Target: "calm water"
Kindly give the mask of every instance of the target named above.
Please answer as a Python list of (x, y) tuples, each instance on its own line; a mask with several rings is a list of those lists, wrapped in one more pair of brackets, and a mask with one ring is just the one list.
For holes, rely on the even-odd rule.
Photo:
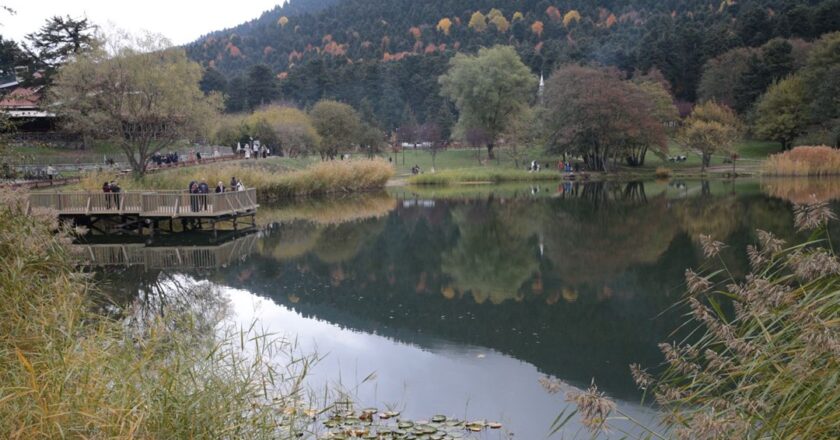
[[(317, 389), (325, 384), (349, 389), (364, 406), (398, 407), (409, 417), (426, 418), (435, 414), (499, 420), (520, 439), (544, 438), (553, 419), (566, 406), (562, 393), (550, 394), (539, 382), (546, 377), (572, 387), (585, 387), (593, 380), (628, 412), (647, 421), (655, 412), (638, 404), (641, 395), (630, 379), (628, 364), (637, 363), (654, 368), (662, 361), (656, 343), (674, 340), (684, 311), (674, 306), (681, 295), (684, 269), (703, 263), (697, 236), (703, 232), (730, 245), (724, 254), (729, 270), (742, 275), (748, 268), (742, 252), (759, 227), (793, 241), (791, 201), (816, 191), (803, 186), (688, 182), (675, 184), (600, 184), (555, 186), (471, 187), (415, 193), (407, 190), (355, 198), (261, 207), (259, 222), (265, 229), (255, 234), (215, 243), (197, 234), (119, 250), (119, 255), (147, 251), (146, 257), (129, 259), (131, 266), (116, 265), (98, 269), (100, 279), (117, 299), (127, 303), (178, 296), (174, 286), (208, 281), (217, 286), (234, 313), (232, 319), (248, 323), (255, 319), (265, 328), (297, 338), (302, 351), (316, 351), (324, 357), (312, 372), (308, 383)], [(207, 260), (212, 253), (218, 259), (196, 270), (194, 262)], [(93, 236), (90, 243), (105, 243)], [(373, 372), (375, 380), (363, 381)]]

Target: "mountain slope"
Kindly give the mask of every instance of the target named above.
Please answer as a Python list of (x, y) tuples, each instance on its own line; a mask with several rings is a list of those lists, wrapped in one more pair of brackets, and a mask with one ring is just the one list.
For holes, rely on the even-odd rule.
[(656, 67), (667, 77), (677, 98), (694, 101), (703, 63), (712, 57), (737, 46), (758, 46), (774, 37), (813, 39), (826, 32), (840, 30), (840, 0), (575, 0), (525, 0), (514, 2), (499, 0), (300, 0), (268, 12), (258, 19), (226, 31), (213, 33), (187, 46), (189, 56), (209, 67), (214, 67), (230, 77), (242, 74), (253, 64), (268, 64), (283, 81), (284, 97), (305, 105), (324, 97), (339, 98), (359, 107), (364, 99), (370, 101), (376, 114), (390, 127), (406, 114), (406, 104), (422, 120), (438, 112), (441, 103), (437, 93), (436, 77), (446, 68), (446, 62), (455, 52), (473, 52), (483, 45), (512, 44), (535, 73), (549, 74), (554, 67), (565, 62), (600, 62), (630, 72)]

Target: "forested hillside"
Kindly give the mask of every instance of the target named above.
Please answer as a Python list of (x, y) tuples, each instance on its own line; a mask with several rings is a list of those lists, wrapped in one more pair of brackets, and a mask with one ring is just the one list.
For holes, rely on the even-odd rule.
[[(452, 111), (439, 95), (437, 78), (446, 70), (448, 60), (455, 52), (475, 52), (478, 48), (501, 44), (512, 45), (534, 73), (548, 76), (557, 66), (571, 62), (594, 62), (617, 67), (629, 74), (657, 68), (668, 81), (675, 98), (691, 102), (697, 101), (704, 63), (736, 47), (758, 48), (776, 37), (788, 39), (794, 50), (827, 32), (840, 30), (840, 0), (559, 0), (526, 0), (515, 2), (496, 0), (296, 0), (266, 13), (258, 19), (229, 30), (212, 33), (187, 47), (188, 54), (212, 70), (209, 88), (223, 91), (229, 96), (228, 109), (234, 112), (255, 106), (268, 97), (292, 101), (307, 106), (324, 97), (343, 101), (375, 116), (386, 128), (392, 129), (408, 118), (424, 121)], [(269, 72), (254, 72), (253, 66), (266, 65), (279, 81), (280, 93), (248, 98), (247, 77)]]

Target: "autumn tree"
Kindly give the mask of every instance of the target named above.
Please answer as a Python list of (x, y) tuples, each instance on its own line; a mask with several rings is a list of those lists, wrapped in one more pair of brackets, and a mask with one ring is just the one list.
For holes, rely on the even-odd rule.
[(311, 109), (310, 114), (314, 126), (321, 138), (318, 151), (322, 159), (334, 159), (342, 147), (352, 146), (355, 142), (361, 126), (361, 120), (357, 112), (350, 105), (330, 100), (321, 100)]
[(493, 24), (497, 31), (504, 33), (510, 28), (510, 24), (506, 18), (500, 14), (495, 16), (490, 19), (490, 23)]
[(532, 33), (533, 33), (539, 37), (541, 37), (542, 34), (544, 30), (544, 25), (542, 21), (538, 20), (533, 23), (532, 24), (530, 28)]
[(471, 16), (468, 26), (469, 28), (474, 30), (477, 32), (482, 32), (486, 30), (487, 24), (486, 16), (479, 11), (475, 11)]
[(457, 128), (462, 135), (468, 129), (479, 128), (485, 131), (489, 137), (486, 146), (490, 159), (495, 158), (493, 151), (495, 142), (513, 118), (526, 107), (536, 91), (537, 78), (522, 62), (515, 50), (509, 46), (495, 46), (491, 48), (481, 48), (476, 56), (459, 54), (450, 60), (448, 71), (439, 78), (442, 94), (454, 102), (460, 113)]
[(320, 136), (314, 126), (310, 117), (304, 112), (293, 107), (278, 105), (271, 105), (259, 109), (244, 119), (244, 123), (250, 135), (265, 145), (274, 148), (277, 153), (293, 157), (317, 150), (321, 140)]
[(666, 111), (658, 107), (665, 99), (661, 90), (654, 94), (645, 89), (657, 90), (654, 81), (643, 87), (621, 78), (618, 72), (610, 69), (567, 65), (554, 72), (546, 82), (541, 115), (541, 127), (549, 151), (582, 157), (588, 168), (600, 171), (605, 171), (620, 160), (625, 160), (631, 165), (641, 165), (648, 149), (652, 147), (659, 151), (665, 151), (667, 147), (664, 126), (658, 116)]
[(179, 143), (202, 136), (209, 131), (208, 123), (213, 120), (220, 103), (218, 95), (206, 97), (198, 86), (203, 72), (198, 64), (189, 60), (182, 49), (166, 47), (166, 40), (147, 41), (147, 46), (140, 48), (124, 48), (114, 55), (109, 55), (101, 50), (79, 55), (59, 69), (50, 93), (51, 104), (68, 130), (112, 142), (121, 148), (135, 173), (145, 175), (147, 163), (151, 155)]
[(440, 19), (436, 27), (437, 30), (444, 33), (444, 35), (449, 35), (450, 33), (450, 29), (452, 25), (452, 21), (449, 18), (445, 17), (441, 19)]
[(573, 22), (578, 23), (582, 18), (580, 14), (577, 10), (571, 10), (565, 14), (563, 18), (563, 27), (569, 27)]
[(768, 139), (780, 142), (784, 150), (790, 149), (794, 140), (806, 131), (808, 123), (808, 116), (804, 99), (805, 89), (803, 80), (798, 76), (792, 76), (772, 85), (756, 104), (756, 111), (755, 130), (757, 135), (764, 139)]
[(701, 156), (703, 172), (709, 166), (712, 154), (719, 152), (730, 152), (734, 143), (738, 139), (740, 130), (740, 122), (736, 114), (730, 109), (714, 102), (710, 101), (695, 106), (689, 117), (685, 121), (677, 137), (678, 142), (688, 149), (696, 152)]

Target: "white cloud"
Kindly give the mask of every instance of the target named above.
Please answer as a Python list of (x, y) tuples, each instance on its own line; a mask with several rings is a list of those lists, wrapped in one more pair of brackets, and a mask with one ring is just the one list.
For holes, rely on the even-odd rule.
[(144, 30), (162, 34), (176, 44), (183, 44), (193, 41), (202, 35), (213, 31), (231, 27), (246, 21), (256, 18), (264, 11), (272, 8), (284, 0), (250, 0), (237, 2), (213, 0), (154, 0), (136, 1), (102, 0), (7, 0), (2, 3), (18, 12), (12, 16), (5, 15), (0, 16), (0, 36), (20, 41), (27, 34), (35, 31), (41, 27), (47, 19), (55, 15), (79, 17), (86, 16), (95, 24), (107, 27), (109, 23), (135, 33)]

